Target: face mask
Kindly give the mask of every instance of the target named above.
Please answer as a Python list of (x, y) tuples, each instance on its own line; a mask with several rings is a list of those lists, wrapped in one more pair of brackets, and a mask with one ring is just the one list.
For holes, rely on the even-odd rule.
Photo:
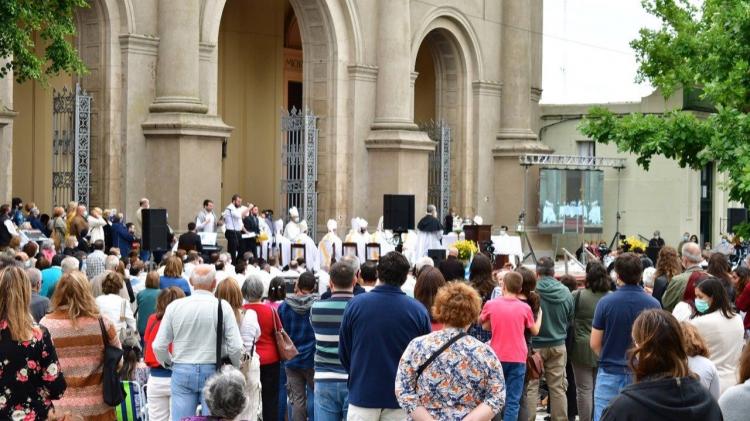
[(698, 312), (702, 314), (709, 310), (709, 303), (705, 300), (696, 297), (695, 302), (695, 307)]
[(689, 237), (687, 236), (683, 236), (683, 240), (686, 241), (688, 241)]

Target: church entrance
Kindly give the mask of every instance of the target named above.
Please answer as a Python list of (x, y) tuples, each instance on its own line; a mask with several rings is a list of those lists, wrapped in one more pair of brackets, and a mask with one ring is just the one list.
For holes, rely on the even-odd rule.
[(436, 205), (441, 221), (453, 206), (463, 210), (467, 204), (465, 198), (455, 191), (455, 186), (466, 184), (458, 177), (464, 167), (461, 156), (463, 152), (456, 145), (456, 140), (460, 140), (465, 122), (463, 113), (465, 77), (461, 58), (454, 38), (444, 29), (435, 29), (427, 34), (421, 44), (415, 61), (414, 102), (414, 119), (436, 144), (436, 150), (430, 154), (428, 175), (428, 203)]
[(254, 203), (262, 209), (273, 209), (276, 217), (285, 216), (287, 207), (286, 186), (282, 180), (301, 174), (301, 167), (286, 165), (285, 158), (291, 155), (286, 148), (287, 132), (283, 130), (281, 121), (292, 109), (304, 111), (303, 50), (299, 23), (293, 7), (288, 0), (228, 0), (222, 13), (218, 42), (218, 114), (234, 129), (224, 149), (222, 175), (222, 206), (228, 203), (233, 194), (239, 193), (245, 201)]

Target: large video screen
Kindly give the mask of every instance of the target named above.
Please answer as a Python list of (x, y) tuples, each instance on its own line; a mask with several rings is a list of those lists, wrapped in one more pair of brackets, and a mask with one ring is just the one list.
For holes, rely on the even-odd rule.
[(603, 224), (603, 171), (596, 170), (540, 169), (540, 207), (539, 230), (543, 233), (601, 233)]

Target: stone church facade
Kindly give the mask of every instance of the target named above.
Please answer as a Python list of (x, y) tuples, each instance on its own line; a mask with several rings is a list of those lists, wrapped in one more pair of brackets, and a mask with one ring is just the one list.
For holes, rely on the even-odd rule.
[[(539, 100), (542, 90), (542, 0), (91, 0), (89, 8), (77, 11), (78, 32), (75, 42), (89, 72), (81, 77), (59, 76), (46, 85), (30, 82), (18, 85), (10, 77), (0, 80), (0, 157), (9, 164), (0, 170), (0, 199), (6, 203), (12, 195), (35, 201), (43, 213), (55, 205), (52, 198), (52, 89), (71, 88), (77, 83), (91, 95), (90, 205), (120, 209), (131, 219), (141, 197), (150, 197), (152, 206), (168, 208), (171, 226), (183, 229), (209, 197), (222, 209), (234, 193), (280, 215), (284, 210), (281, 116), (294, 105), (318, 116), (317, 185), (317, 232), (324, 231), (327, 218), (336, 218), (343, 228), (353, 216), (362, 216), (374, 225), (382, 212), (383, 193), (415, 194), (417, 219), (427, 203), (429, 154), (436, 146), (417, 125), (428, 120), (442, 120), (451, 128), (451, 203), (461, 215), (481, 215), (487, 223), (514, 226), (522, 207), (524, 172), (518, 161), (519, 154), (551, 152), (539, 140)], [(527, 209), (536, 209), (536, 183), (532, 178), (528, 198)]]

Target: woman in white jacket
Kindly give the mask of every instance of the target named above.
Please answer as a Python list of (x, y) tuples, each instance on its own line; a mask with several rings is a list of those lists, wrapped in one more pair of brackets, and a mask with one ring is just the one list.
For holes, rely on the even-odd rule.
[(736, 369), (743, 346), (744, 327), (742, 318), (731, 309), (727, 292), (719, 279), (712, 277), (699, 282), (695, 289), (695, 299), (696, 317), (690, 320), (708, 345), (711, 360), (716, 366), (720, 379), (720, 387), (722, 394), (726, 389), (737, 384)]
[(105, 241), (104, 229), (102, 228), (106, 225), (106, 221), (103, 218), (101, 209), (97, 207), (94, 207), (89, 215), (87, 219), (89, 226), (90, 244), (92, 244), (97, 240)]
[(136, 322), (131, 307), (127, 301), (118, 294), (124, 285), (123, 280), (120, 274), (116, 272), (109, 272), (101, 283), (102, 295), (98, 296), (95, 300), (101, 314), (108, 317), (115, 325), (117, 331), (119, 332), (125, 328), (136, 329)]

